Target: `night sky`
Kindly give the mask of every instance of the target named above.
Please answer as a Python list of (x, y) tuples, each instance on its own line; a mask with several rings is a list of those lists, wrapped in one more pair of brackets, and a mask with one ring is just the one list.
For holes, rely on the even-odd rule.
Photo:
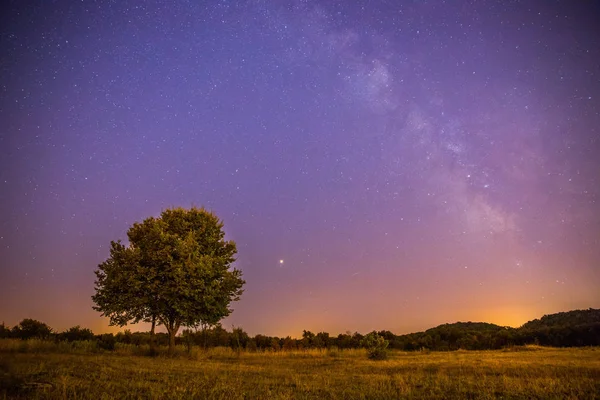
[(515, 326), (548, 313), (600, 306), (600, 3), (592, 1), (161, 1), (9, 1), (0, 14), (0, 319), (12, 327), (25, 317), (39, 319), (59, 331), (78, 324), (98, 332), (116, 331), (91, 308), (96, 266), (108, 257), (110, 240), (125, 239), (128, 226), (169, 207), (205, 206), (223, 219), (227, 236), (238, 243), (238, 267), (244, 274), (246, 291), (223, 326), (242, 326), (248, 333), (301, 336), (303, 329), (330, 332), (385, 330), (404, 334), (455, 321), (480, 321)]

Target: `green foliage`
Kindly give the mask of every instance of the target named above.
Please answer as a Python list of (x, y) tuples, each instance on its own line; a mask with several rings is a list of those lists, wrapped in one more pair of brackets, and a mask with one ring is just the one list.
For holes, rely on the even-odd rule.
[(246, 347), (246, 351), (251, 352), (256, 352), (257, 350), (257, 345), (255, 340), (254, 339), (250, 339), (247, 344)]
[(382, 360), (387, 359), (388, 355), (388, 349), (389, 341), (375, 332), (371, 332), (364, 337), (361, 343), (362, 347), (366, 348), (368, 358), (374, 360)]
[(78, 325), (77, 325), (57, 335), (57, 340), (64, 340), (69, 342), (80, 341), (93, 340), (95, 337), (92, 331), (86, 328), (82, 328)]
[(323, 348), (327, 348), (331, 347), (332, 343), (332, 340), (327, 332), (320, 332), (315, 335), (313, 343), (314, 347), (321, 349)]
[(600, 310), (590, 308), (587, 310), (576, 310), (567, 312), (563, 312), (544, 316), (540, 319), (533, 320), (523, 325), (518, 331), (522, 343), (533, 343), (548, 346), (572, 347), (579, 346), (600, 346)]
[(280, 346), (280, 342), (279, 338), (275, 337), (273, 337), (272, 339), (271, 337), (270, 350), (273, 351), (279, 351), (281, 347)]
[(193, 334), (194, 332), (190, 329), (184, 329), (182, 332), (182, 338), (186, 348), (186, 352), (190, 353), (193, 345)]
[(232, 333), (233, 339), (235, 340), (231, 340), (232, 347), (234, 347), (237, 349), (245, 349), (250, 339), (249, 335), (242, 329), (243, 328), (238, 327), (237, 328), (233, 328)]
[(12, 336), (16, 338), (25, 339), (37, 338), (42, 339), (48, 339), (52, 333), (52, 329), (46, 324), (42, 322), (32, 319), (23, 319), (17, 326), (13, 328), (12, 332)]
[(182, 208), (164, 210), (158, 218), (150, 217), (140, 223), (135, 223), (128, 231), (129, 246), (122, 245), (120, 241), (111, 242), (110, 257), (96, 269), (96, 293), (92, 298), (95, 304), (93, 308), (109, 318), (111, 325), (123, 326), (128, 323), (147, 322), (156, 322), (166, 327), (170, 337), (169, 346), (174, 347), (176, 334), (181, 326), (195, 327), (201, 324), (212, 326), (231, 313), (230, 303), (240, 298), (244, 281), (240, 270), (230, 268), (235, 259), (236, 243), (224, 240), (223, 224), (215, 215), (201, 208), (182, 209)]
[[(532, 351), (531, 344), (559, 347), (572, 347), (600, 345), (600, 324), (595, 322), (600, 310), (589, 309), (550, 315), (530, 322), (518, 329), (483, 323), (463, 322), (441, 325), (423, 332), (401, 335), (396, 335), (388, 331), (373, 332), (365, 337), (358, 333), (347, 332), (334, 337), (325, 332), (314, 333), (304, 330), (301, 338), (286, 337), (279, 338), (259, 334), (251, 338), (241, 327), (235, 327), (229, 332), (218, 323), (212, 326), (204, 325), (202, 330), (186, 329), (183, 335), (175, 338), (175, 344), (187, 345), (187, 354), (192, 358), (194, 353), (192, 346), (199, 346), (207, 351), (214, 348), (230, 348), (238, 354), (244, 350), (251, 352), (277, 351), (306, 353), (314, 349), (337, 349), (344, 352), (366, 346), (375, 334), (389, 342), (388, 349), (425, 352), (438, 351), (503, 349), (507, 351)], [(58, 334), (52, 333), (48, 325), (34, 320), (26, 319), (12, 329), (0, 324), (0, 332), (4, 337), (13, 338), (18, 351), (48, 352), (58, 346), (60, 351), (78, 352), (88, 348), (92, 350), (130, 348), (137, 355), (160, 355), (171, 342), (168, 334), (160, 333), (126, 331), (115, 334), (114, 341), (117, 346), (111, 345), (112, 339), (99, 337), (102, 348), (97, 340), (92, 340), (93, 334), (90, 330), (76, 326)]]
[(406, 350), (420, 350), (424, 349), (444, 351), (449, 351), (461, 349), (472, 350), (477, 350), (497, 348), (512, 344), (514, 332), (514, 328), (508, 328), (488, 323), (470, 322), (458, 322), (451, 324), (444, 324), (434, 328), (429, 329), (424, 332), (401, 336), (392, 340), (392, 344), (394, 348), (400, 348)]
[(302, 347), (306, 349), (314, 347), (314, 342), (315, 334), (310, 331), (304, 330), (303, 330), (301, 343)]
[(283, 339), (282, 350), (287, 351), (295, 350), (297, 347), (295, 341), (289, 336), (287, 336), (287, 337)]
[(115, 336), (111, 333), (105, 333), (107, 334), (102, 334), (98, 336), (97, 341), (98, 347), (104, 350), (113, 351), (115, 350), (116, 342)]
[(600, 324), (600, 310), (591, 308), (586, 310), (575, 310), (567, 312), (562, 312), (549, 315), (545, 315), (540, 319), (536, 319), (528, 322), (521, 327), (522, 329), (529, 330), (535, 330), (562, 327), (574, 327), (582, 325)]

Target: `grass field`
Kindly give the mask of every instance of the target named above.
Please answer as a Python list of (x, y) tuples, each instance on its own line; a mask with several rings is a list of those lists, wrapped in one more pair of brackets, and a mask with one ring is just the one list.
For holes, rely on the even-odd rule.
[(181, 348), (177, 357), (147, 357), (135, 354), (135, 349), (121, 345), (115, 352), (91, 351), (84, 346), (59, 347), (27, 345), (14, 341), (1, 341), (0, 346), (0, 398), (55, 399), (243, 399), (397, 399), (600, 399), (600, 348), (564, 349), (530, 347), (499, 351), (460, 351), (444, 353), (419, 353), (391, 352), (387, 361), (370, 361), (363, 350), (260, 353), (238, 353), (222, 348), (205, 351), (194, 349), (188, 356)]

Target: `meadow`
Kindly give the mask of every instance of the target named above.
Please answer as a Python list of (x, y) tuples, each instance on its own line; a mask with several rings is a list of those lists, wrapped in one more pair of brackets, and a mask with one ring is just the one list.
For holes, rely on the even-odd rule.
[(61, 343), (0, 339), (0, 399), (289, 399), (600, 399), (600, 347), (562, 349), (529, 346), (490, 351), (418, 352), (391, 351), (386, 361), (367, 360), (365, 350), (323, 350), (260, 352), (237, 352), (227, 348), (202, 349), (195, 347), (188, 352), (184, 347), (178, 347), (175, 356), (168, 356), (162, 348), (154, 358), (145, 355), (149, 349), (131, 345), (118, 344), (114, 351), (104, 351), (91, 342)]

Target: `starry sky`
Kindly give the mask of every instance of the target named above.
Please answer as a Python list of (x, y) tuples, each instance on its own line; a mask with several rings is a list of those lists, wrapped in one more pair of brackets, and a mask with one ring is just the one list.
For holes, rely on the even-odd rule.
[(244, 274), (246, 291), (223, 326), (241, 326), (251, 334), (300, 336), (303, 329), (333, 333), (388, 329), (400, 335), (455, 321), (480, 321), (515, 326), (548, 313), (600, 306), (600, 52), (599, 3), (591, 1), (337, 1), (287, 0), (211, 1), (12, 1), (3, 9), (0, 19), (0, 319), (12, 326), (24, 318), (36, 318), (61, 331), (77, 324), (101, 332), (116, 331), (91, 308), (96, 266), (108, 256), (110, 240), (125, 239), (128, 226), (169, 207), (205, 206), (224, 220), (227, 237), (238, 242), (237, 266)]

